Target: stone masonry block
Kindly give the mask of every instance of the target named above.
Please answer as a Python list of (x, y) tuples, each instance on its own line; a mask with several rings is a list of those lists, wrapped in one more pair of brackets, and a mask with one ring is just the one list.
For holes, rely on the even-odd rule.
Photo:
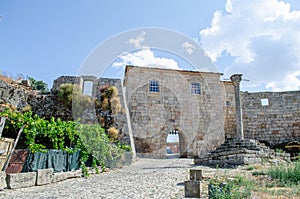
[(202, 190), (201, 181), (185, 181), (184, 185), (185, 187), (185, 197), (188, 198), (201, 198), (202, 196)]
[(41, 185), (50, 184), (52, 179), (53, 172), (53, 168), (48, 168), (50, 169), (38, 169), (37, 172), (37, 176), (36, 185), (39, 185), (37, 186)]
[(202, 181), (202, 170), (200, 169), (190, 169), (190, 180), (193, 181)]
[(75, 176), (74, 172), (70, 171), (68, 172), (62, 172), (54, 173), (52, 176), (51, 182), (53, 183), (65, 180), (70, 178), (74, 178)]
[(10, 189), (22, 188), (27, 187), (34, 186), (36, 183), (36, 172), (29, 172), (27, 173), (21, 173), (7, 174), (7, 179), (6, 177), (7, 183), (7, 187)]

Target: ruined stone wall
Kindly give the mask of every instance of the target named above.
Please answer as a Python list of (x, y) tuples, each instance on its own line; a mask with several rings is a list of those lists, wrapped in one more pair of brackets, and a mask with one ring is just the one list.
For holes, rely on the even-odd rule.
[(63, 103), (59, 101), (56, 94), (50, 93), (48, 94), (41, 95), (39, 94), (31, 95), (28, 97), (27, 104), (31, 106), (31, 111), (36, 114), (40, 117), (42, 118), (49, 119), (52, 117), (59, 118), (66, 121), (69, 120), (73, 120), (72, 111), (70, 108), (66, 107)]
[(121, 81), (120, 79), (100, 78), (97, 82), (97, 86), (95, 91), (95, 95), (100, 101), (100, 95), (101, 95), (100, 91), (101, 87), (106, 86), (115, 86), (117, 89), (119, 93), (120, 102), (122, 107), (120, 112), (114, 115), (114, 116), (115, 122), (116, 120), (115, 126), (119, 131), (119, 135), (122, 142), (125, 143), (130, 144), (130, 135), (127, 118), (126, 117), (125, 102), (123, 94), (123, 90), (122, 86)]
[[(123, 95), (123, 90), (122, 85), (120, 79), (102, 78), (97, 78), (93, 76), (82, 76), (78, 77), (70, 76), (62, 76), (54, 80), (52, 91), (59, 90), (60, 85), (65, 83), (78, 84), (84, 93), (84, 81), (88, 81), (92, 82), (92, 96), (96, 98), (100, 102), (101, 94), (100, 89), (106, 86), (115, 86), (118, 90), (120, 101), (122, 107), (121, 112), (116, 114), (112, 115), (114, 121), (114, 125), (119, 131), (120, 141), (130, 145), (130, 134), (128, 126), (128, 122), (126, 117), (125, 106), (125, 101)], [(93, 104), (88, 111), (87, 109), (84, 113), (80, 113), (82, 117), (86, 117), (86, 121), (98, 122), (98, 118), (101, 111), (98, 107)], [(66, 115), (64, 116), (68, 116), (73, 113), (68, 110), (63, 109), (63, 113), (61, 113)], [(55, 114), (60, 115), (60, 112)], [(48, 101), (52, 101), (49, 99), (48, 97)]]
[[(129, 131), (127, 117), (126, 119), (125, 104), (121, 80), (115, 79), (98, 78), (91, 76), (82, 76), (78, 77), (72, 76), (62, 76), (54, 80), (53, 87), (49, 93), (45, 93), (43, 94), (37, 91), (34, 91), (28, 87), (23, 86), (16, 83), (8, 83), (4, 81), (0, 80), (0, 103), (6, 103), (11, 105), (15, 107), (20, 110), (26, 106), (30, 106), (33, 113), (34, 113), (45, 119), (50, 119), (51, 117), (60, 118), (63, 120), (74, 120), (74, 114), (72, 108), (68, 107), (58, 100), (57, 93), (59, 89), (60, 85), (67, 83), (76, 84), (83, 88), (84, 81), (89, 81), (93, 82), (93, 87), (92, 92), (93, 96), (100, 100), (101, 93), (99, 88), (102, 86), (114, 86), (118, 89), (122, 111), (112, 116), (114, 119), (114, 126), (119, 130), (120, 140), (122, 142), (130, 145), (130, 135)], [(95, 115), (101, 111), (95, 106), (92, 102), (90, 109), (85, 111), (81, 116), (86, 117), (82, 120), (87, 121), (95, 120), (97, 123), (97, 115)]]
[[(264, 92), (254, 93), (242, 92), (241, 95), (243, 113), (243, 117), (244, 129), (245, 138), (253, 138), (257, 140), (262, 141), (273, 146), (277, 144), (296, 140), (300, 141), (300, 91), (295, 91), (293, 92)], [(267, 99), (269, 105), (262, 105), (261, 99)]]
[[(166, 140), (168, 133), (172, 130), (177, 129), (179, 133), (180, 147), (181, 156), (197, 157), (200, 153), (204, 153), (213, 149), (224, 141), (224, 131), (223, 131), (225, 116), (225, 111), (224, 104), (225, 96), (223, 84), (219, 81), (220, 73), (205, 73), (148, 68), (132, 67), (127, 67), (125, 84), (126, 88), (126, 95), (128, 101), (134, 139), (137, 153), (141, 156), (149, 156), (158, 158), (162, 158), (166, 156)], [(201, 95), (196, 95), (191, 93), (191, 82), (200, 82), (202, 91)], [(159, 81), (159, 93), (149, 92), (149, 81), (154, 80)]]
[(19, 109), (20, 109), (28, 105), (27, 102), (28, 96), (35, 93), (30, 89), (30, 88), (19, 85), (15, 83), (13, 84), (8, 83), (2, 80), (0, 80), (0, 103), (6, 104), (10, 104), (10, 105)]
[(82, 85), (82, 79), (81, 77), (71, 76), (62, 76), (58, 78), (53, 81), (53, 85), (51, 90), (54, 91), (60, 90), (59, 89), (62, 84), (69, 83), (73, 84)]

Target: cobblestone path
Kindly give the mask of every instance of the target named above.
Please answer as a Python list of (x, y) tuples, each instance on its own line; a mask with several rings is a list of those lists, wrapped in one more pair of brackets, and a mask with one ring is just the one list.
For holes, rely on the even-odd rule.
[(193, 159), (140, 159), (130, 166), (119, 169), (112, 170), (109, 172), (93, 175), (88, 178), (81, 178), (71, 179), (57, 183), (41, 186), (32, 187), (13, 190), (6, 190), (0, 191), (0, 198), (19, 198), (52, 199), (70, 198), (113, 199), (140, 199), (157, 198), (161, 199), (184, 198), (184, 187), (183, 182), (188, 179), (189, 169), (193, 167)]

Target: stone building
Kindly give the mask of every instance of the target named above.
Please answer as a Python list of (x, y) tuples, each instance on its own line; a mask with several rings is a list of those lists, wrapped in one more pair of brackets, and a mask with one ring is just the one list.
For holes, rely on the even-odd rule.
[[(170, 132), (177, 132), (179, 143), (174, 145), (178, 146), (180, 156), (185, 157), (201, 156), (212, 151), (222, 144), (227, 139), (236, 138), (236, 122), (235, 91), (233, 81), (220, 81), (221, 73), (150, 68), (127, 66), (125, 72), (124, 81), (117, 79), (99, 78), (91, 76), (62, 76), (54, 80), (53, 87), (49, 94), (37, 94), (28, 88), (18, 85), (14, 86), (0, 79), (0, 102), (10, 104), (20, 109), (30, 104), (33, 111), (42, 117), (47, 118), (51, 117), (72, 118), (72, 112), (64, 107), (57, 99), (55, 93), (63, 83), (78, 84), (83, 93), (99, 98), (103, 86), (115, 86), (118, 90), (123, 110), (114, 116), (116, 127), (119, 131), (123, 142), (130, 144), (139, 157), (151, 157), (162, 158), (167, 157), (166, 149), (171, 146), (167, 139)], [(272, 147), (292, 141), (300, 141), (300, 91), (291, 91), (287, 92), (264, 92), (252, 93), (240, 92), (244, 138), (255, 139)], [(94, 110), (95, 116), (98, 110)]]
[[(126, 95), (131, 122), (136, 151), (139, 156), (162, 158), (166, 156), (166, 140), (169, 132), (174, 130), (178, 131), (179, 137), (179, 146), (180, 156), (185, 157), (193, 157), (212, 150), (225, 141), (225, 136), (224, 125), (226, 118), (225, 100), (232, 104), (234, 103), (232, 95), (226, 96), (224, 83), (220, 81), (221, 73), (204, 72), (150, 68), (146, 68), (131, 66), (126, 66), (125, 79)], [(227, 83), (229, 88), (231, 83)]]

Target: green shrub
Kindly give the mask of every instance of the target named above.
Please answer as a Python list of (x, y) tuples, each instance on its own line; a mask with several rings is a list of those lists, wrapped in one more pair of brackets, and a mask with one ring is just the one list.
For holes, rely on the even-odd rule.
[(5, 127), (5, 131), (2, 136), (7, 137), (16, 138), (19, 129), (24, 125), (24, 129), (19, 141), (17, 148), (21, 148), (23, 149), (27, 148), (32, 152), (43, 151), (47, 148), (58, 149), (66, 151), (70, 153), (79, 150), (81, 151), (81, 155), (80, 159), (82, 168), (85, 172), (85, 164), (90, 156), (92, 156), (92, 162), (94, 166), (100, 165), (104, 168), (107, 166), (113, 166), (124, 153), (124, 145), (115, 144), (116, 140), (110, 139), (103, 128), (98, 125), (80, 124), (82, 123), (71, 121), (62, 121), (59, 119), (51, 118), (49, 121), (41, 118), (29, 111), (23, 113), (7, 108), (2, 112), (0, 112), (0, 116), (3, 116), (7, 118)]

